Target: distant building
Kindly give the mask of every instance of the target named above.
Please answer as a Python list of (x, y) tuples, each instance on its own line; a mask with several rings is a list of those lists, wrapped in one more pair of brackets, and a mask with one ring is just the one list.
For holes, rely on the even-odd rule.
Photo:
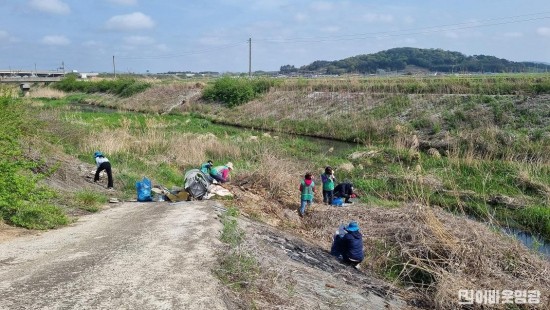
[[(100, 73), (88, 73), (82, 72), (80, 73), (79, 74), (79, 78), (82, 79), (90, 79), (97, 78), (99, 74)], [(75, 69), (74, 71), (76, 71)]]

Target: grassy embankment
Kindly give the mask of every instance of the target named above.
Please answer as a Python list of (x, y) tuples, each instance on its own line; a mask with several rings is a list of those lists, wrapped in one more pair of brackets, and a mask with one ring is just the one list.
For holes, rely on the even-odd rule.
[[(134, 195), (134, 182), (144, 176), (149, 176), (157, 184), (182, 186), (182, 170), (198, 165), (209, 158), (220, 164), (231, 159), (235, 164), (235, 182), (245, 182), (271, 200), (271, 206), (277, 202), (289, 208), (296, 208), (296, 184), (306, 170), (320, 173), (324, 165), (329, 164), (337, 168), (337, 177), (353, 180), (364, 194), (362, 200), (369, 206), (399, 207), (410, 201), (431, 205), (439, 205), (454, 212), (472, 214), (484, 219), (507, 221), (543, 233), (548, 224), (546, 209), (548, 198), (546, 191), (550, 183), (547, 163), (542, 152), (528, 152), (540, 155), (533, 160), (502, 157), (493, 153), (479, 153), (476, 148), (456, 142), (457, 147), (450, 149), (449, 155), (438, 158), (411, 150), (406, 141), (412, 130), (402, 123), (398, 125), (408, 130), (398, 129), (379, 143), (332, 152), (324, 145), (301, 138), (291, 139), (280, 137), (264, 136), (256, 132), (217, 125), (207, 120), (188, 115), (175, 114), (162, 116), (121, 112), (117, 113), (84, 112), (72, 109), (70, 104), (89, 98), (81, 93), (58, 99), (32, 99), (32, 104), (39, 109), (37, 118), (48, 120), (41, 129), (41, 136), (50, 143), (62, 145), (66, 153), (76, 156), (86, 162), (92, 163), (91, 153), (98, 149), (106, 153), (113, 163), (115, 171), (115, 186), (125, 190), (128, 195)], [(433, 288), (437, 286), (439, 269), (431, 269), (417, 277), (410, 273), (411, 259), (433, 263), (425, 253), (412, 253), (412, 258), (398, 254), (402, 243), (389, 235), (376, 240), (380, 253), (392, 250), (391, 261), (373, 267), (376, 272), (391, 279), (399, 279), (425, 290), (425, 278), (433, 279), (428, 288), (433, 299)], [(228, 116), (240, 114), (239, 124), (262, 117), (259, 112), (254, 118), (242, 111), (255, 105), (269, 107), (263, 100), (274, 95), (272, 90), (261, 99), (228, 109), (210, 104), (194, 106), (192, 110), (210, 109), (208, 116), (215, 117), (217, 108)], [(515, 199), (514, 208), (497, 204), (491, 207), (486, 201), (496, 194)], [(260, 218), (276, 211), (266, 206), (265, 210), (246, 211)], [(467, 257), (452, 257), (461, 264), (470, 264)], [(547, 147), (546, 137), (541, 135), (541, 146)], [(297, 99), (307, 97), (309, 93), (304, 90)], [(515, 272), (523, 267), (514, 263)], [(379, 109), (385, 110), (382, 99)], [(414, 106), (416, 102), (410, 101), (408, 107)], [(448, 271), (448, 266), (438, 266)], [(309, 114), (309, 121), (316, 122)], [(240, 205), (247, 202), (235, 201)], [(387, 118), (396, 117), (390, 113)]]
[(32, 119), (28, 112), (18, 99), (14, 98), (10, 89), (0, 88), (0, 136), (0, 219), (14, 225), (34, 229), (46, 229), (68, 224), (68, 219), (63, 210), (53, 204), (52, 200), (55, 196), (54, 192), (39, 185), (39, 180), (51, 172), (43, 166), (41, 162), (28, 157), (24, 150), (25, 146), (22, 138), (38, 135), (39, 126)]
[[(19, 93), (13, 88), (3, 86), (0, 90), (0, 120), (3, 125), (0, 131), (2, 137), (0, 147), (1, 156), (0, 163), (1, 170), (0, 179), (0, 218), (7, 223), (17, 226), (34, 229), (47, 229), (65, 225), (71, 221), (67, 213), (75, 213), (69, 209), (77, 209), (93, 212), (99, 211), (99, 206), (108, 200), (104, 194), (85, 189), (69, 193), (59, 193), (43, 185), (43, 180), (60, 168), (58, 164), (46, 163), (53, 149), (49, 146), (58, 144), (63, 139), (70, 139), (65, 144), (67, 153), (72, 152), (71, 142), (77, 141), (80, 130), (71, 131), (53, 117), (52, 119), (38, 117), (36, 107), (38, 101), (49, 102), (49, 107), (65, 106), (67, 102), (78, 102), (85, 96), (81, 95), (65, 96), (64, 92), (47, 89), (42, 89), (42, 95), (38, 92), (33, 95), (44, 99), (19, 98)], [(108, 91), (120, 96), (128, 96), (146, 88), (147, 84), (130, 80), (108, 81), (97, 83), (81, 83), (69, 78), (59, 83), (60, 88), (80, 89), (85, 92)]]
[[(353, 180), (364, 194), (363, 201), (397, 207), (402, 201), (416, 201), (440, 206), (453, 212), (465, 213), (481, 219), (528, 230), (548, 238), (550, 234), (550, 221), (547, 207), (550, 183), (548, 170), (549, 138), (547, 134), (549, 113), (544, 103), (534, 105), (531, 96), (550, 91), (548, 76), (513, 76), (484, 78), (456, 78), (345, 80), (318, 81), (314, 80), (278, 81), (261, 80), (250, 84), (238, 78), (233, 84), (231, 79), (218, 80), (216, 87), (207, 87), (204, 93), (207, 98), (228, 101), (233, 108), (217, 107), (218, 111), (211, 111), (204, 116), (216, 119), (216, 115), (223, 115), (225, 121), (241, 125), (308, 134), (323, 132), (325, 136), (337, 139), (371, 141), (365, 149), (363, 155), (351, 159), (341, 157), (310, 159), (308, 152), (295, 151), (291, 142), (281, 148), (298, 161), (311, 161), (310, 167), (321, 167), (326, 164), (348, 167), (339, 172), (339, 178)], [(172, 144), (201, 144), (190, 138), (182, 142), (182, 133), (210, 131), (220, 134), (236, 135), (238, 130), (216, 126), (205, 120), (190, 118), (183, 124), (172, 115), (173, 125), (161, 125), (153, 118), (137, 115), (121, 120), (118, 114), (98, 116), (104, 120), (98, 121), (113, 129), (112, 134), (95, 133), (88, 147), (80, 146), (88, 152), (99, 148), (113, 154), (114, 160), (128, 163), (136, 160), (117, 156), (119, 150), (128, 149), (129, 153), (140, 155), (167, 153)], [(202, 159), (211, 157), (222, 162), (242, 155), (237, 149), (229, 150), (235, 145), (228, 142), (228, 146), (210, 146), (194, 155), (176, 155), (174, 161), (156, 159), (148, 175), (160, 174), (159, 183), (179, 184), (180, 173), (173, 170), (199, 164)], [(447, 156), (435, 157), (409, 149), (408, 141), (413, 134), (435, 141), (434, 146), (443, 145), (448, 151)], [(321, 96), (328, 91), (337, 103), (341, 92), (350, 92), (343, 110), (337, 107), (330, 118), (323, 114), (323, 107), (336, 103)], [(290, 102), (286, 102), (283, 108), (276, 102), (265, 102), (278, 91), (291, 93)], [(136, 175), (123, 172), (120, 176), (127, 189), (131, 189)], [(337, 131), (326, 130), (329, 123), (343, 124), (347, 137)], [(314, 100), (302, 105), (304, 98), (309, 98), (312, 91), (320, 92), (321, 100)], [(322, 109), (313, 114), (307, 110), (318, 103)], [(458, 93), (460, 95), (434, 97), (433, 93)], [(85, 123), (91, 123), (93, 114), (82, 114)], [(272, 87), (266, 98), (246, 103), (268, 91)], [(285, 118), (283, 112), (306, 117)], [(207, 108), (195, 105), (190, 109), (196, 112)], [(152, 165), (138, 161), (132, 165), (148, 167)], [(278, 124), (270, 125), (269, 119), (282, 119)], [(181, 129), (179, 133), (170, 133), (170, 127)], [(162, 132), (152, 131), (152, 127), (163, 127)], [(144, 144), (144, 140), (155, 141), (155, 145)], [(307, 122), (313, 129), (305, 129), (302, 125)], [(262, 111), (271, 115), (267, 119), (263, 117)], [(86, 152), (81, 158), (88, 160)], [(140, 132), (151, 136), (139, 136)]]
[[(550, 201), (550, 106), (547, 96), (550, 92), (550, 75), (518, 75), (517, 76), (420, 78), (302, 80), (287, 80), (272, 85), (271, 91), (261, 99), (230, 108), (219, 105), (197, 103), (187, 109), (217, 122), (350, 141), (359, 141), (366, 144), (365, 152), (349, 159), (341, 158), (326, 163), (337, 167), (342, 164), (351, 163), (350, 169), (338, 173), (339, 178), (354, 180), (356, 185), (364, 194), (363, 201), (397, 207), (401, 202), (416, 201), (431, 205), (437, 205), (456, 213), (466, 213), (484, 221), (521, 228), (550, 239), (550, 211), (547, 207)], [(414, 145), (414, 134), (420, 139), (418, 149), (425, 151), (431, 148), (430, 152), (418, 152)], [(225, 84), (213, 84), (207, 88), (225, 88)]]

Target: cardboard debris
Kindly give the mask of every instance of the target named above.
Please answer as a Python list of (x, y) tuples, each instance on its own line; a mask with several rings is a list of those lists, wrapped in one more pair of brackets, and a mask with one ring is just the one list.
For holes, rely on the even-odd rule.
[(153, 192), (160, 195), (165, 195), (166, 193), (164, 192), (166, 191), (156, 187), (154, 187), (150, 190)]
[(189, 197), (189, 194), (185, 191), (180, 191), (175, 194), (169, 192), (164, 195), (172, 202), (187, 201)]
[(229, 190), (219, 185), (212, 184), (208, 189), (208, 192), (214, 195), (220, 196), (223, 197), (232, 197), (233, 195)]

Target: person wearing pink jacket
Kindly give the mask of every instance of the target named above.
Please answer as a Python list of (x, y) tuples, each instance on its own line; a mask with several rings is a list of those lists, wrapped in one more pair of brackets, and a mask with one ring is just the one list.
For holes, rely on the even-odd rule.
[(233, 169), (233, 165), (232, 162), (228, 162), (227, 164), (223, 166), (219, 166), (211, 168), (210, 172), (210, 176), (214, 179), (220, 183), (225, 183), (229, 181), (230, 179), (230, 173)]

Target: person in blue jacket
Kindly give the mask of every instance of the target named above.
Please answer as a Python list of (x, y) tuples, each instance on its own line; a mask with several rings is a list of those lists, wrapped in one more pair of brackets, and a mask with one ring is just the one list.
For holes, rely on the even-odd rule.
[(331, 254), (337, 257), (341, 256), (342, 262), (348, 264), (352, 265), (356, 267), (363, 261), (364, 257), (362, 234), (361, 234), (358, 223), (352, 220), (347, 226), (343, 227), (345, 233), (341, 232), (334, 236), (333, 244), (331, 250)]

